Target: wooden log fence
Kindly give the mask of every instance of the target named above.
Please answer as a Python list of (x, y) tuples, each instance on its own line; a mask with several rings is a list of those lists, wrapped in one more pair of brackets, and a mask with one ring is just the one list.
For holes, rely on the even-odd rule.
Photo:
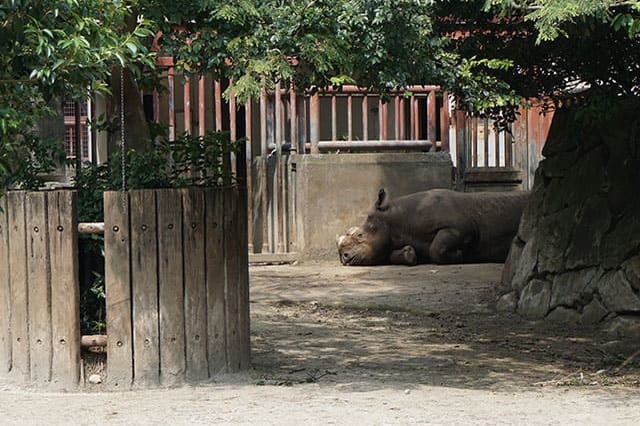
[[(212, 189), (133, 190), (127, 193), (105, 192), (105, 222), (77, 224), (75, 191), (30, 192), (13, 190), (0, 199), (0, 377), (19, 382), (70, 389), (81, 385), (81, 347), (107, 346), (107, 384), (116, 389), (174, 384), (207, 380), (220, 373), (247, 369), (250, 364), (249, 307), (246, 190), (243, 186)], [(108, 336), (80, 336), (79, 315), (78, 233), (105, 235), (105, 269)]]
[(0, 375), (16, 381), (66, 388), (77, 386), (80, 378), (80, 344), (78, 270), (78, 254), (75, 191), (36, 192), (14, 191), (0, 199)]

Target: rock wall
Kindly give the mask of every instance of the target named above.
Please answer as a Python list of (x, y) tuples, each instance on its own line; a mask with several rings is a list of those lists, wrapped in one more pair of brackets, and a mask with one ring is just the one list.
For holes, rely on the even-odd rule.
[(505, 311), (514, 310), (527, 318), (594, 325), (609, 320), (612, 327), (640, 334), (640, 101), (624, 99), (595, 115), (597, 111), (566, 107), (557, 111), (543, 152), (545, 159), (539, 164), (529, 204), (523, 214), (518, 235), (515, 239), (503, 273), (501, 296), (498, 301), (498, 309)]

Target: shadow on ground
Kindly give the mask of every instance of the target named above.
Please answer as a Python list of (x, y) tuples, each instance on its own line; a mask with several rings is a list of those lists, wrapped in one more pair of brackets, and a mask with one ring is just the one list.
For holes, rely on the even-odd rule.
[(331, 382), (356, 387), (398, 386), (405, 387), (421, 384), (488, 389), (539, 386), (640, 386), (640, 362), (631, 356), (638, 348), (637, 342), (619, 340), (599, 329), (531, 322), (514, 315), (495, 313), (495, 292), (502, 266), (494, 264), (441, 266), (425, 265), (410, 268), (395, 266), (373, 267), (345, 267), (333, 262), (273, 266), (254, 266), (250, 267), (253, 363), (260, 383), (282, 385), (310, 382)]

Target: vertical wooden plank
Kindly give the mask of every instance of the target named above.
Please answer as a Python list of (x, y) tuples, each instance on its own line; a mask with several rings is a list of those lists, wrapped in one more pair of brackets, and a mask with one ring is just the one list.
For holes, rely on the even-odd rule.
[(51, 335), (51, 316), (49, 248), (48, 233), (46, 192), (28, 192), (26, 196), (26, 215), (27, 265), (29, 332), (30, 349), (31, 381), (39, 383), (49, 382), (51, 377), (52, 348)]
[(334, 93), (331, 96), (331, 140), (336, 142), (337, 138), (337, 97)]
[(472, 138), (471, 149), (471, 167), (478, 167), (479, 163), (478, 156), (478, 117), (471, 117)]
[(185, 304), (184, 309), (186, 357), (186, 377), (188, 381), (199, 381), (208, 378), (207, 339), (207, 290), (206, 281), (207, 261), (205, 247), (205, 202), (203, 189), (182, 189), (183, 199), (183, 243)]
[(206, 94), (205, 79), (205, 75), (201, 74), (198, 80), (198, 136), (204, 136), (206, 132), (206, 109), (205, 100)]
[(7, 377), (11, 368), (11, 339), (11, 325), (10, 321), (11, 309), (11, 302), (10, 270), (9, 255), (10, 251), (8, 235), (9, 231), (8, 224), (8, 214), (7, 199), (6, 195), (0, 195), (0, 377)]
[(159, 340), (158, 284), (157, 245), (157, 233), (155, 191), (151, 190), (135, 190), (130, 192), (131, 248), (131, 274), (133, 309), (134, 385), (151, 386), (159, 384), (159, 371), (160, 367)]
[(215, 114), (215, 131), (222, 131), (222, 96), (221, 85), (220, 81), (214, 81), (214, 92)]
[(123, 194), (119, 192), (110, 191), (104, 193), (105, 286), (106, 294), (106, 319), (109, 342), (107, 348), (107, 355), (108, 359), (107, 384), (113, 388), (127, 388), (133, 383), (133, 352), (132, 329), (131, 288), (131, 271), (130, 256), (131, 250), (129, 212), (130, 207), (128, 194)]
[(459, 191), (464, 191), (464, 176), (468, 166), (467, 148), (468, 144), (466, 133), (466, 117), (464, 111), (456, 110), (455, 120), (456, 150), (456, 169), (457, 173), (456, 178), (456, 189)]
[(436, 94), (435, 90), (430, 90), (427, 97), (427, 139), (432, 142), (432, 150), (435, 150), (436, 144), (436, 137), (437, 117), (436, 98)]
[[(254, 212), (253, 193), (253, 166), (252, 143), (251, 134), (252, 126), (251, 122), (252, 118), (251, 99), (245, 105), (245, 175), (245, 179), (247, 190), (249, 195), (247, 207), (247, 211), (249, 223), (253, 223)], [(248, 227), (248, 248), (251, 253), (254, 253), (253, 226)], [(292, 124), (292, 130), (294, 125)]]
[(236, 220), (236, 227), (237, 235), (234, 240), (237, 246), (237, 254), (236, 258), (237, 266), (237, 296), (238, 318), (238, 369), (245, 370), (251, 367), (250, 320), (249, 277), (249, 272), (248, 267), (249, 261), (247, 248), (244, 242), (247, 241), (248, 218), (246, 213), (247, 195), (246, 189), (239, 185), (237, 191), (238, 206)]
[(26, 191), (12, 191), (7, 193), (7, 213), (9, 248), (10, 281), (11, 289), (11, 311), (12, 357), (11, 376), (18, 380), (28, 380), (30, 376), (29, 334), (27, 264), (26, 222), (25, 213)]
[(168, 67), (168, 104), (169, 126), (169, 140), (175, 140), (176, 133), (175, 112), (175, 67)]
[(212, 376), (227, 371), (226, 336), (225, 285), (224, 240), (224, 215), (225, 211), (224, 200), (224, 194), (222, 189), (205, 189), (205, 230), (207, 313), (207, 336), (209, 375)]
[(450, 127), (449, 98), (449, 96), (447, 92), (442, 93), (442, 106), (440, 118), (441, 139), (442, 145), (441, 149), (446, 152), (450, 151), (449, 131)]
[(363, 141), (367, 141), (368, 139), (368, 116), (369, 112), (368, 103), (368, 97), (366, 93), (363, 95), (362, 104), (362, 125), (363, 137)]
[(309, 113), (310, 117), (310, 132), (311, 154), (318, 154), (319, 152), (318, 143), (320, 139), (320, 99), (318, 94), (315, 94), (310, 97)]
[[(162, 385), (172, 385), (184, 382), (186, 366), (185, 353), (185, 333), (183, 263), (182, 218), (182, 192), (174, 189), (156, 190), (157, 212), (158, 259), (159, 338), (160, 354), (160, 376)], [(187, 268), (191, 267), (189, 258), (184, 258), (188, 261)]]
[(484, 149), (484, 165), (485, 167), (489, 167), (490, 162), (489, 161), (489, 146), (490, 148), (489, 141), (489, 123), (487, 118), (484, 118), (482, 122), (483, 131)]
[(191, 86), (189, 77), (186, 74), (184, 77), (185, 81), (183, 87), (183, 92), (184, 114), (183, 118), (184, 120), (184, 131), (189, 134), (193, 133), (192, 132), (191, 105)]
[(353, 96), (352, 94), (348, 94), (347, 101), (347, 117), (348, 137), (348, 141), (352, 141), (353, 137)]
[(238, 223), (238, 191), (234, 188), (223, 188), (224, 204), (224, 220), (223, 239), (225, 271), (225, 296), (226, 318), (226, 329), (227, 337), (226, 341), (227, 355), (227, 367), (229, 372), (235, 372), (240, 370), (240, 343), (239, 320), (240, 318), (238, 304), (239, 270), (239, 259), (240, 255), (239, 250), (240, 245), (238, 241), (239, 234)]
[(405, 121), (406, 121), (405, 116), (405, 100), (403, 95), (399, 95), (398, 98), (399, 120), (399, 132), (398, 136), (399, 140), (406, 140)]
[(79, 303), (78, 246), (76, 195), (75, 191), (56, 191), (48, 193), (48, 215), (49, 221), (51, 277), (51, 307), (53, 356), (52, 361), (52, 381), (65, 388), (75, 387), (78, 383), (80, 376), (80, 350)]

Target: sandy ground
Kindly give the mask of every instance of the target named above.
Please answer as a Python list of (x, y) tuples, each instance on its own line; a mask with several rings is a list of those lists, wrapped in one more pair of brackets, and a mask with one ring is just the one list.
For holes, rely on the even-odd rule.
[(219, 378), (215, 383), (169, 389), (117, 392), (55, 393), (24, 389), (0, 382), (0, 424), (185, 424), (312, 424), (528, 424), (640, 424), (640, 360), (629, 357), (640, 348), (640, 342), (622, 340), (601, 331), (527, 322), (515, 316), (494, 313), (495, 289), (502, 265), (343, 267), (334, 262), (271, 266), (251, 266), (253, 370), (244, 374)]

